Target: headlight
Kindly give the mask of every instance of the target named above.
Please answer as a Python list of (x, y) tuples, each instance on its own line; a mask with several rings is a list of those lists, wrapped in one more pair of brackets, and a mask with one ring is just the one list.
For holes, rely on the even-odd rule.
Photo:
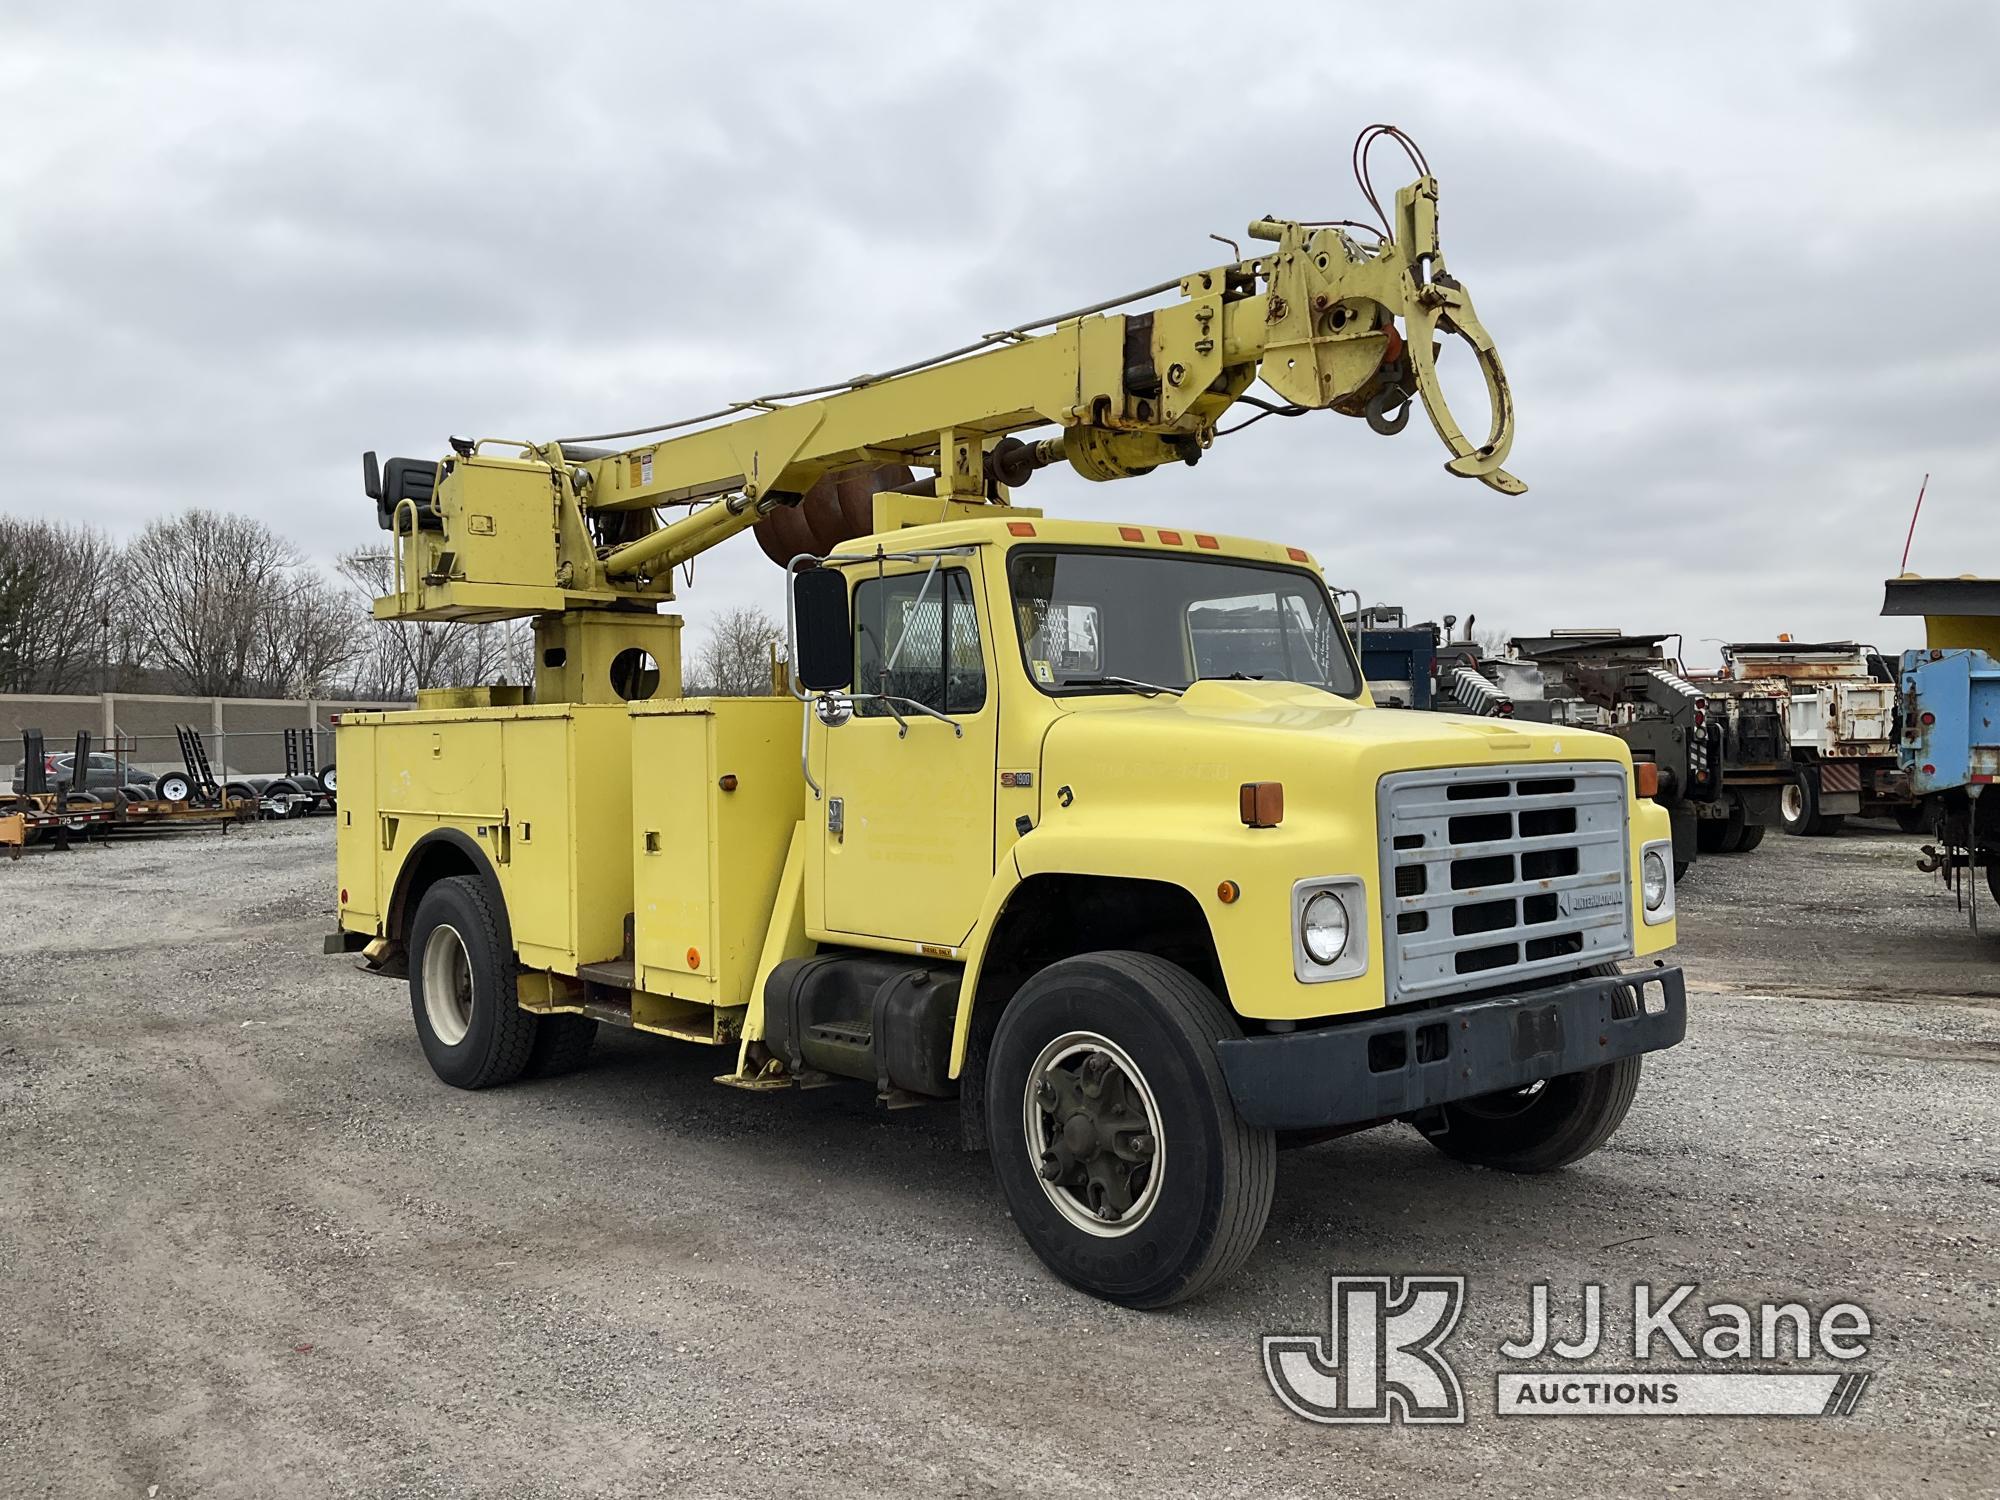
[(1648, 849), (1642, 857), (1642, 890), (1645, 907), (1648, 912), (1658, 911), (1665, 901), (1670, 889), (1670, 872), (1665, 856), (1660, 849)]
[(1300, 912), (1300, 939), (1307, 955), (1314, 963), (1324, 966), (1334, 965), (1346, 950), (1350, 931), (1347, 909), (1340, 897), (1331, 891), (1321, 891), (1308, 899)]

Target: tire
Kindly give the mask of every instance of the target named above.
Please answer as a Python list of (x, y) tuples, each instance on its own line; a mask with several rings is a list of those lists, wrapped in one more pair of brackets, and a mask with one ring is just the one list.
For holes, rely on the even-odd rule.
[[(1018, 1228), (1039, 1257), (1060, 1277), (1093, 1296), (1133, 1308), (1162, 1308), (1200, 1294), (1233, 1273), (1251, 1253), (1267, 1219), (1274, 1189), (1276, 1154), (1273, 1132), (1246, 1125), (1235, 1111), (1215, 1056), (1216, 1043), (1242, 1033), (1214, 994), (1179, 967), (1147, 953), (1104, 952), (1059, 961), (1035, 974), (1007, 1005), (993, 1038), (986, 1087), (987, 1134), (996, 1174)], [(1085, 1110), (1140, 1124), (1104, 1132)], [(1080, 1105), (1067, 1133), (1055, 1124), (1063, 1104)], [(1045, 1181), (1043, 1162), (1064, 1175)]]
[(1677, 885), (1683, 881), (1694, 864), (1694, 860), (1676, 860), (1673, 864), (1673, 879)]
[[(1641, 1074), (1641, 1057), (1632, 1056), (1583, 1072), (1545, 1080), (1524, 1090), (1508, 1091), (1442, 1106), (1446, 1129), (1426, 1137), (1443, 1153), (1467, 1164), (1524, 1174), (1544, 1173), (1578, 1161), (1601, 1147), (1623, 1122), (1636, 1094)], [(1628, 990), (1619, 1003), (1621, 1014), (1631, 1014), (1636, 1001)], [(1598, 975), (1618, 973), (1616, 966), (1602, 966), (1586, 972)]]
[[(75, 808), (95, 808), (102, 805), (102, 800), (97, 794), (87, 791), (81, 791), (68, 795), (67, 806)], [(88, 821), (78, 820), (68, 820), (65, 824), (66, 831), (76, 838), (87, 838), (101, 826)]]
[(1780, 822), (1785, 833), (1794, 836), (1811, 836), (1819, 831), (1817, 779), (1809, 767), (1801, 766), (1795, 770), (1792, 780), (1783, 787), (1780, 796)]
[(1746, 813), (1741, 799), (1733, 794), (1727, 796), (1727, 812), (1725, 817), (1699, 819), (1696, 824), (1696, 841), (1699, 852), (1705, 854), (1719, 854), (1735, 852), (1739, 846), (1746, 822)]
[(1746, 823), (1734, 851), (1738, 853), (1747, 853), (1757, 848), (1763, 842), (1767, 829), (1763, 823)]
[(1893, 809), (1892, 815), (1896, 824), (1901, 831), (1907, 834), (1920, 834), (1927, 830), (1926, 808), (1920, 804), (1899, 806)]
[(330, 797), (337, 797), (337, 774), (335, 765), (328, 765), (319, 773), (321, 784)]
[(571, 1014), (542, 1016), (523, 1076), (537, 1078), (553, 1077), (573, 1071), (585, 1062), (597, 1035), (599, 1022), (592, 1018)]
[(1989, 863), (1986, 867), (1986, 879), (1993, 899), (1996, 905), (2000, 905), (2000, 863)]
[(1816, 826), (1812, 831), (1815, 835), (1829, 837), (1837, 835), (1843, 830), (1847, 814), (1823, 814), (1818, 817)]
[(185, 803), (190, 799), (192, 788), (188, 777), (180, 773), (171, 772), (162, 776), (156, 784), (157, 793), (162, 800), (172, 803)]
[(479, 876), (455, 876), (435, 882), (420, 900), (408, 939), (409, 977), (413, 1017), (426, 1058), (441, 1081), (458, 1088), (479, 1089), (514, 1081), (526, 1069), (537, 1037), (539, 1019), (517, 1004), (517, 971), (501, 898)]

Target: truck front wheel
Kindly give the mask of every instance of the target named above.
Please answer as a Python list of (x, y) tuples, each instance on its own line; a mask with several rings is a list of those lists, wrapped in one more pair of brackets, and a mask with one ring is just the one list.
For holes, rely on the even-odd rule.
[[(1547, 1172), (1575, 1162), (1595, 1151), (1616, 1131), (1631, 1107), (1641, 1077), (1641, 1059), (1637, 1055), (1585, 1071), (1543, 1080), (1522, 1089), (1481, 1096), (1442, 1106), (1443, 1129), (1426, 1132), (1433, 1145), (1449, 1156), (1469, 1164), (1526, 1174)], [(1635, 1002), (1630, 991), (1623, 991), (1618, 1013), (1629, 1014)], [(1617, 973), (1609, 967), (1590, 971), (1596, 974)]]
[(1215, 1057), (1216, 1042), (1242, 1034), (1216, 997), (1182, 968), (1152, 955), (1110, 951), (1060, 961), (1035, 974), (1010, 1002), (995, 1033), (988, 1065), (987, 1129), (995, 1170), (1018, 1227), (1039, 1256), (1059, 1276), (1092, 1295), (1135, 1308), (1161, 1308), (1196, 1295), (1234, 1272), (1256, 1244), (1268, 1214), (1276, 1176), (1273, 1132), (1247, 1126), (1236, 1113)]
[(539, 1018), (518, 1006), (518, 978), (497, 895), (477, 876), (456, 876), (437, 881), (426, 891), (418, 905), (409, 940), (411, 1007), (423, 1050), (438, 1078), (457, 1088), (478, 1089), (513, 1081), (527, 1068), (537, 1037)]

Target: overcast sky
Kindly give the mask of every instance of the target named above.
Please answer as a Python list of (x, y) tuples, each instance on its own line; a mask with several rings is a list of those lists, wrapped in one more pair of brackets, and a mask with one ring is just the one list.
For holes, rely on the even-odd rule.
[[(1051, 469), (1021, 499), (1070, 515), (1197, 526), (1309, 545), (1338, 584), (1430, 617), (1449, 611), (1524, 632), (1575, 623), (1682, 632), (1698, 662), (1704, 637), (1844, 636), (1915, 645), (1909, 623), (1876, 619), (1922, 474), (1932, 474), (1911, 568), (2000, 575), (2000, 343), (1991, 277), (2000, 253), (2000, 30), (1991, 5), (1466, 6), (602, 5), (12, 3), (0, 10), (0, 511), (93, 521), (121, 534), (193, 503), (259, 515), (322, 560), (379, 536), (358, 482), (361, 449), (434, 457), (450, 433), (538, 438), (627, 426), (885, 365), (1210, 263), (1251, 216), (1343, 217), (1360, 207), (1346, 164), (1355, 131), (1381, 118), (1412, 133), (1441, 181), (1444, 248), (1498, 343), (1518, 397), (1517, 500), (1443, 474), (1444, 452), (1420, 419), (1392, 441), (1332, 414), (1260, 423), (1189, 469), (1103, 486)], [(779, 600), (777, 574), (747, 536), (701, 561), (683, 611)], [(1377, 182), (1405, 180), (1383, 150)]]

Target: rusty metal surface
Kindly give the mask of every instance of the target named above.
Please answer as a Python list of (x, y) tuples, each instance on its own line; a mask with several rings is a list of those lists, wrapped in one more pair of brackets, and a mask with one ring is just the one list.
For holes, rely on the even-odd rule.
[(763, 552), (782, 567), (800, 555), (827, 553), (844, 541), (868, 534), (873, 528), (873, 499), (876, 494), (912, 483), (911, 469), (898, 463), (825, 475), (808, 489), (797, 505), (779, 505), (751, 528)]

